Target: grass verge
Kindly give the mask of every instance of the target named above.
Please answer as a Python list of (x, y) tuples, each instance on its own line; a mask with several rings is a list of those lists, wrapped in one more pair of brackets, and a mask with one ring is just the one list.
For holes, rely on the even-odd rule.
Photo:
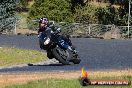
[[(69, 72), (68, 70), (68, 72), (58, 71), (55, 71), (51, 72), (37, 72), (21, 73), (12, 73), (0, 74), (0, 88), (51, 88), (55, 85), (56, 85), (55, 88), (61, 88), (59, 87), (66, 88), (73, 88), (71, 87), (76, 88), (74, 87), (80, 88), (82, 87), (79, 83), (78, 79), (81, 75), (81, 71), (73, 71)], [(117, 79), (115, 80), (121, 79), (125, 79), (123, 80), (127, 79), (132, 81), (132, 71), (131, 69), (127, 69), (125, 70), (108, 70), (92, 71), (88, 71), (88, 76), (91, 80), (95, 79), (99, 80), (100, 79), (105, 79), (103, 80), (108, 79), (106, 80), (111, 79)], [(102, 86), (98, 88), (102, 88), (105, 86)], [(111, 88), (113, 87), (106, 86), (106, 87)], [(129, 87), (129, 86), (125, 88), (131, 88), (131, 86)], [(118, 86), (118, 87), (115, 88), (123, 88)], [(66, 87), (65, 86), (65, 85), (70, 85)], [(90, 87), (92, 88), (95, 86)], [(60, 85), (58, 83), (59, 81)], [(97, 87), (96, 85), (95, 87)]]
[(38, 62), (42, 61), (46, 59), (47, 59), (47, 57), (45, 53), (34, 50), (19, 49), (15, 48), (0, 48), (0, 67), (3, 67), (15, 65), (24, 64)]
[[(47, 79), (43, 80), (31, 81), (26, 84), (18, 85), (7, 86), (4, 88), (83, 88), (85, 87), (81, 86), (78, 79), (71, 79), (65, 80), (67, 79)], [(128, 86), (88, 86), (84, 88), (132, 88), (132, 85)], [(132, 76), (128, 77), (109, 77), (95, 78), (90, 78), (93, 79), (120, 79), (131, 80), (132, 82)]]

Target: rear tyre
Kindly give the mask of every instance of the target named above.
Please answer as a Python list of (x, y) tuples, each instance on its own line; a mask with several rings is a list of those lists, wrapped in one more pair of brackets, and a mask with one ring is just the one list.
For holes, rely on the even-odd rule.
[(47, 56), (49, 59), (53, 59), (53, 57), (52, 52), (48, 50), (47, 52)]

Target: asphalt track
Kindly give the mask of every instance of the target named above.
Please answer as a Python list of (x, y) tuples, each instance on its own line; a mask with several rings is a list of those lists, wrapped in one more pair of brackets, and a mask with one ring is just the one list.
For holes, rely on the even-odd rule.
[[(30, 66), (26, 66), (6, 68), (0, 68), (0, 72), (34, 72), (53, 71), (60, 71), (60, 70), (64, 71), (68, 71), (79, 70), (83, 67), (88, 70), (100, 70), (119, 69), (128, 69), (132, 68), (132, 41), (130, 40), (109, 40), (97, 39), (79, 38), (75, 38), (71, 39), (73, 43), (77, 48), (77, 49), (79, 52), (81, 60), (82, 60), (80, 64), (78, 65), (64, 65), (57, 63), (49, 63), (45, 62), (37, 65)], [(37, 36), (21, 36), (23, 35), (16, 36), (12, 36), (0, 35), (0, 47), (12, 47), (28, 49), (32, 49), (42, 51), (44, 50), (40, 50), (38, 43), (38, 39)]]

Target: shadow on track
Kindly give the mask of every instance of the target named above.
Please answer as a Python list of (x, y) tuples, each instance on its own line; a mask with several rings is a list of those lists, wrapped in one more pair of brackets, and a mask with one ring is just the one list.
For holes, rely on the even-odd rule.
[(55, 64), (45, 64), (47, 65), (43, 64), (44, 65), (40, 64), (35, 65), (33, 64), (28, 64), (28, 66), (65, 66), (62, 64), (59, 63)]

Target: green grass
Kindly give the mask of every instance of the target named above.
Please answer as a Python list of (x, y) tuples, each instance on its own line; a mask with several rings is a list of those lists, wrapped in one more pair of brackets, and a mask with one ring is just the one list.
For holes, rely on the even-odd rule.
[(2, 65), (2, 67), (15, 65), (29, 63), (39, 62), (40, 61), (48, 59), (47, 58), (46, 54), (45, 53), (33, 50), (18, 49), (16, 48), (0, 48), (0, 68)]
[[(44, 80), (33, 81), (26, 83), (28, 84), (17, 85), (7, 86), (4, 88), (132, 88), (132, 85), (128, 86), (89, 86), (85, 87), (81, 86), (79, 80), (77, 79), (66, 80), (64, 79), (46, 79)], [(94, 79), (127, 79), (132, 81), (132, 77), (105, 77), (101, 78), (91, 78)]]

